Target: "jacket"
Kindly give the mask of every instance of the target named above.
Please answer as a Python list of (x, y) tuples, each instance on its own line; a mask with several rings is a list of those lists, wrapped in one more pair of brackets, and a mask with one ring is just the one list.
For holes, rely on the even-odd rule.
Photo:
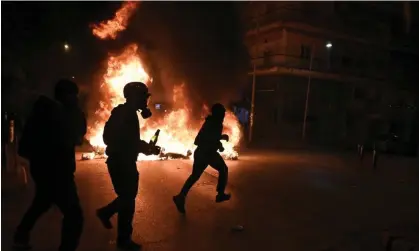
[(103, 139), (106, 145), (106, 153), (110, 158), (114, 157), (123, 159), (129, 161), (136, 161), (139, 154), (148, 143), (140, 140), (140, 132), (139, 121), (137, 111), (131, 108), (125, 103), (114, 108), (108, 121), (106, 122), (104, 130)]
[(221, 139), (223, 127), (223, 122), (215, 117), (211, 115), (209, 115), (202, 126), (195, 139), (194, 144), (198, 146), (198, 148), (207, 150), (208, 151), (217, 151), (222, 145), (220, 141)]
[(86, 132), (86, 121), (83, 112), (78, 108), (68, 108), (64, 107), (59, 103), (45, 96), (41, 96), (35, 103), (31, 114), (24, 127), (18, 150), (19, 155), (28, 159), (31, 164), (31, 173), (36, 176), (62, 176), (73, 175), (76, 167), (75, 160), (75, 146), (81, 144), (83, 138)]

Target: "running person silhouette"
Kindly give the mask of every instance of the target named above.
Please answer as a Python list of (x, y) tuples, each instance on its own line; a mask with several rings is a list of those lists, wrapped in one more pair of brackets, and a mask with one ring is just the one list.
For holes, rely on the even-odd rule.
[(173, 197), (173, 200), (179, 212), (183, 214), (186, 213), (185, 208), (185, 201), (188, 193), (192, 186), (197, 182), (208, 165), (209, 165), (219, 172), (216, 200), (217, 203), (229, 200), (232, 195), (224, 193), (228, 179), (228, 168), (223, 158), (218, 152), (218, 150), (222, 152), (225, 151), (220, 140), (229, 140), (228, 135), (222, 134), (223, 126), (223, 122), (226, 110), (222, 104), (217, 103), (212, 106), (211, 113), (206, 119), (197, 136), (196, 136), (194, 144), (198, 146), (194, 153), (194, 160), (192, 173), (186, 181), (179, 194)]

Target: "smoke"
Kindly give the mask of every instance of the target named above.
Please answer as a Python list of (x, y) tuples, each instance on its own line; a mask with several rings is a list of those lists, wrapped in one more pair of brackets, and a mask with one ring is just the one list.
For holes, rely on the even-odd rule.
[(201, 110), (203, 103), (210, 104), (216, 102), (222, 102), (226, 104), (238, 97), (239, 91), (246, 81), (246, 72), (248, 64), (247, 51), (244, 45), (237, 12), (234, 3), (224, 2), (144, 2), (132, 18), (128, 27), (120, 39), (138, 43), (147, 54), (152, 75), (154, 79), (153, 95), (171, 101), (173, 85), (184, 82), (187, 87), (187, 95), (194, 105), (196, 111)]

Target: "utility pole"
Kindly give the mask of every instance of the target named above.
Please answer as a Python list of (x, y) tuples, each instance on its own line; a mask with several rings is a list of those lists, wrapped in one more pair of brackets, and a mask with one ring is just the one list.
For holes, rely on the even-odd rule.
[[(314, 53), (316, 49), (315, 45), (312, 45), (312, 49), (310, 53), (310, 54), (309, 75), (307, 87), (306, 96), (305, 107), (303, 124), (302, 137), (303, 140), (305, 140), (306, 132), (306, 126), (308, 111), (309, 97), (310, 93), (311, 81), (312, 69), (312, 65), (313, 61)], [(327, 48), (328, 52), (328, 66), (330, 69), (330, 51), (332, 47), (332, 43), (330, 41), (326, 43), (325, 47)]]
[(255, 90), (256, 72), (256, 65), (257, 64), (253, 63), (253, 75), (252, 88), (251, 105), (250, 120), (249, 137), (249, 143), (252, 142), (253, 131), (254, 119), (254, 112), (255, 94)]
[[(251, 105), (250, 118), (249, 137), (249, 143), (252, 142), (253, 136), (254, 115), (255, 98), (255, 94), (256, 76), (256, 62), (253, 62), (253, 75), (252, 88)], [(258, 40), (257, 40), (259, 33), (259, 24), (257, 18), (256, 19), (256, 40), (255, 38), (256, 44)]]
[(306, 123), (308, 111), (309, 98), (310, 92), (311, 80), (312, 68), (313, 54), (315, 49), (314, 45), (313, 48), (311, 51), (310, 55), (309, 74), (307, 87), (306, 94), (305, 108), (304, 115), (303, 126), (302, 135), (302, 139), (305, 140), (306, 132)]

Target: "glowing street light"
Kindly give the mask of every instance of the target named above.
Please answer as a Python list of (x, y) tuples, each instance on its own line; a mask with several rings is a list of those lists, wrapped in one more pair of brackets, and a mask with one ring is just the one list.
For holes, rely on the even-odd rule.
[[(313, 54), (315, 47), (316, 46), (313, 46), (313, 50), (311, 50), (310, 56), (309, 73), (308, 82), (307, 86), (306, 97), (304, 113), (303, 128), (302, 133), (302, 137), (303, 141), (305, 139), (306, 131), (306, 123), (308, 112), (309, 97), (310, 93), (311, 80), (312, 64), (313, 58)], [(331, 42), (327, 42), (325, 46), (327, 48), (328, 60), (328, 68), (330, 68), (330, 56), (332, 45), (332, 43)]]
[(67, 51), (71, 48), (70, 47), (67, 43), (65, 44), (64, 45), (64, 50)]

